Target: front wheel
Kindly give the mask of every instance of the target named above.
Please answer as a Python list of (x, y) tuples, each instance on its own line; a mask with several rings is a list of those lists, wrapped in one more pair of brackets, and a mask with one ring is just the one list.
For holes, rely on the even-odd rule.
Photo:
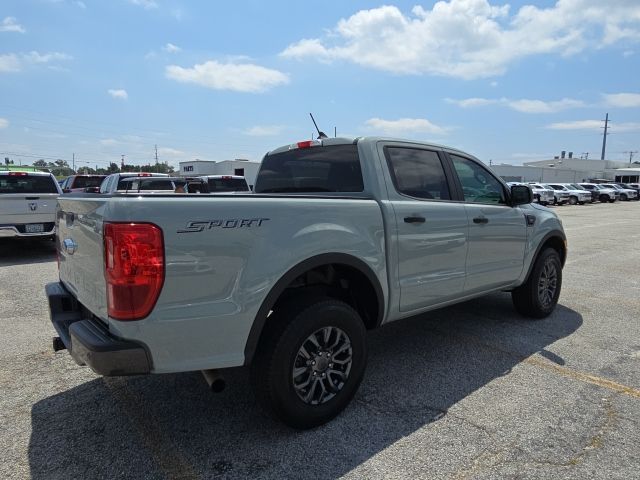
[(560, 294), (562, 281), (562, 266), (559, 253), (554, 249), (548, 247), (538, 255), (528, 279), (524, 284), (512, 291), (512, 301), (517, 311), (524, 316), (537, 319), (546, 317), (551, 314), (557, 303)]
[(579, 202), (578, 201), (577, 197), (574, 196), (570, 196), (569, 200), (569, 204), (571, 205), (575, 205)]
[(627, 201), (628, 199), (627, 195), (625, 194), (621, 194), (620, 196), (620, 200), (623, 201)]
[(267, 332), (261, 342), (251, 367), (251, 377), (258, 399), (266, 411), (293, 428), (306, 429), (322, 425), (337, 416), (349, 403), (358, 389), (364, 374), (367, 355), (366, 332), (362, 319), (352, 307), (341, 301), (329, 298), (316, 297), (303, 301), (294, 301), (279, 307), (273, 314), (276, 318), (270, 318)]

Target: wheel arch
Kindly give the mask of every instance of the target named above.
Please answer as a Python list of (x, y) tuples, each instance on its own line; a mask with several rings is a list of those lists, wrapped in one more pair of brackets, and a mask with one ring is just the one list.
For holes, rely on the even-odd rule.
[(561, 230), (555, 230), (546, 234), (539, 243), (529, 265), (523, 284), (528, 280), (536, 260), (541, 252), (547, 248), (552, 248), (556, 250), (560, 256), (562, 267), (565, 265), (567, 255), (566, 236)]
[(273, 286), (263, 301), (254, 319), (245, 347), (244, 354), (245, 358), (244, 365), (250, 364), (252, 360), (268, 321), (268, 315), (283, 296), (292, 283), (304, 275), (322, 268), (333, 268), (337, 267), (340, 271), (355, 275), (358, 281), (365, 282), (362, 286), (375, 295), (375, 306), (369, 306), (372, 318), (367, 319), (363, 318), (368, 329), (377, 328), (382, 322), (385, 309), (384, 293), (379, 280), (370, 266), (363, 261), (352, 255), (340, 253), (328, 253), (314, 256), (299, 263), (287, 271)]

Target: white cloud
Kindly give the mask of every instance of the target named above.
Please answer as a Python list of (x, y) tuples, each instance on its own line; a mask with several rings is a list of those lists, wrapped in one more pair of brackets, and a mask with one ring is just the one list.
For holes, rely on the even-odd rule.
[(12, 53), (0, 55), (0, 73), (15, 72), (19, 72), (27, 65), (39, 65), (48, 64), (57, 61), (66, 61), (74, 58), (67, 54), (56, 52), (40, 53), (36, 51), (32, 51), (27, 53)]
[(186, 68), (175, 65), (168, 65), (165, 71), (167, 78), (185, 83), (192, 83), (216, 90), (230, 90), (240, 92), (260, 93), (280, 85), (289, 84), (289, 76), (279, 71), (248, 63), (239, 64), (229, 63), (220, 63), (216, 61), (208, 61), (202, 64), (197, 64), (190, 68)]
[(615, 107), (620, 108), (633, 108), (640, 107), (640, 94), (636, 93), (620, 93), (616, 94), (603, 94), (604, 101), (607, 106)]
[(458, 99), (445, 98), (445, 101), (448, 103), (454, 104), (462, 108), (471, 108), (485, 106), (494, 104), (499, 103), (503, 100), (499, 99), (489, 99), (485, 98), (471, 97), (473, 98), (462, 99), (456, 100)]
[(547, 54), (570, 55), (589, 50), (595, 50), (623, 40), (627, 43), (640, 41), (640, 5), (634, 0), (559, 0), (547, 9), (527, 4), (511, 14), (509, 5), (495, 6), (488, 0), (451, 0), (436, 2), (431, 10), (416, 5), (407, 14), (394, 5), (358, 11), (348, 18), (342, 18), (323, 38), (306, 38), (290, 45), (280, 54), (284, 57), (303, 60), (314, 59), (327, 62), (341, 60), (356, 63), (366, 67), (401, 74), (424, 74), (457, 77), (469, 79), (503, 74), (513, 63), (532, 55)]
[(3, 129), (8, 127), (9, 126), (9, 122), (8, 120), (4, 118), (0, 118), (0, 129)]
[(117, 99), (127, 100), (128, 98), (128, 94), (126, 90), (122, 89), (110, 89), (106, 92), (114, 98)]
[(405, 136), (409, 133), (425, 133), (438, 135), (442, 135), (446, 134), (448, 129), (434, 124), (427, 119), (415, 118), (403, 118), (395, 120), (386, 120), (378, 118), (371, 118), (364, 123), (370, 129), (386, 135), (396, 135)]
[(17, 72), (21, 70), (21, 64), (19, 59), (17, 55), (13, 54), (4, 54), (0, 56), (0, 73)]
[[(558, 130), (589, 130), (600, 131), (604, 125), (604, 120), (580, 120), (578, 121), (572, 121), (553, 123), (546, 126), (547, 129)], [(609, 127), (613, 133), (640, 132), (640, 123), (636, 122), (631, 122), (621, 123), (611, 122)]]
[(58, 52), (51, 52), (42, 54), (36, 51), (32, 51), (28, 53), (23, 55), (24, 60), (30, 63), (39, 64), (49, 63), (53, 61), (57, 61), (61, 60), (63, 61), (73, 59), (70, 55)]
[(534, 99), (518, 99), (516, 100), (504, 98), (495, 99), (481, 98), (474, 97), (466, 99), (454, 99), (446, 98), (445, 101), (456, 105), (462, 108), (472, 108), (498, 104), (523, 113), (553, 113), (567, 109), (584, 107), (585, 105), (583, 101), (567, 98), (556, 101), (546, 101)]
[(104, 146), (112, 146), (116, 145), (120, 143), (118, 140), (111, 138), (107, 138), (109, 139), (104, 139), (100, 140), (100, 144)]
[(245, 134), (251, 136), (272, 136), (280, 134), (285, 128), (284, 126), (280, 125), (260, 125), (254, 126), (249, 128), (244, 131)]
[(22, 25), (18, 24), (15, 17), (8, 16), (4, 18), (0, 24), (0, 32), (10, 32), (25, 33), (26, 29)]
[(128, 0), (131, 4), (143, 7), (145, 9), (153, 9), (158, 7), (158, 4), (153, 0)]
[(163, 48), (164, 51), (168, 53), (177, 53), (181, 51), (182, 49), (179, 47), (171, 43), (167, 43)]
[(548, 101), (524, 99), (507, 101), (507, 105), (512, 109), (524, 113), (552, 113), (568, 109), (584, 107), (584, 102), (574, 99), (564, 98), (558, 101)]
[(182, 158), (186, 156), (185, 152), (180, 150), (168, 147), (160, 147), (162, 148), (158, 148), (158, 155), (161, 159), (165, 157), (178, 158)]

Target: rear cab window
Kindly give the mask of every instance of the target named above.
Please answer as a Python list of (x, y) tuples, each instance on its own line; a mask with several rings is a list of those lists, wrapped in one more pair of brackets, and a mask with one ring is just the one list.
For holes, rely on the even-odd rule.
[(336, 192), (363, 192), (364, 186), (360, 162), (356, 143), (336, 145), (318, 146), (306, 148), (295, 148), (291, 150), (265, 156), (255, 184), (255, 193), (313, 193)]
[(72, 182), (69, 183), (66, 188), (80, 188), (95, 187), (99, 187), (103, 181), (103, 177), (99, 176), (87, 177), (82, 177), (78, 176), (80, 177), (75, 177)]
[(209, 190), (211, 193), (230, 192), (238, 192), (249, 191), (249, 189), (246, 180), (243, 178), (234, 178), (230, 176), (229, 177), (213, 178), (209, 178), (208, 181)]
[(27, 175), (13, 174), (9, 173), (8, 175), (0, 175), (0, 194), (58, 194), (59, 192), (54, 177), (47, 175)]
[(429, 150), (414, 148), (389, 146), (385, 148), (385, 156), (389, 165), (393, 183), (398, 193), (414, 198), (430, 200), (450, 200), (451, 196), (443, 165), (437, 152)]

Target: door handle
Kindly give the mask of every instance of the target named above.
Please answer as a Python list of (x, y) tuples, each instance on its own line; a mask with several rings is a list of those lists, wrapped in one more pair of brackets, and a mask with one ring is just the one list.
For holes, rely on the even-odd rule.
[(489, 223), (489, 219), (485, 217), (475, 217), (477, 218), (473, 218), (473, 222), (477, 224), (485, 224)]
[(425, 222), (425, 218), (421, 216), (411, 216), (407, 217), (404, 217), (404, 222), (407, 223), (423, 223)]

